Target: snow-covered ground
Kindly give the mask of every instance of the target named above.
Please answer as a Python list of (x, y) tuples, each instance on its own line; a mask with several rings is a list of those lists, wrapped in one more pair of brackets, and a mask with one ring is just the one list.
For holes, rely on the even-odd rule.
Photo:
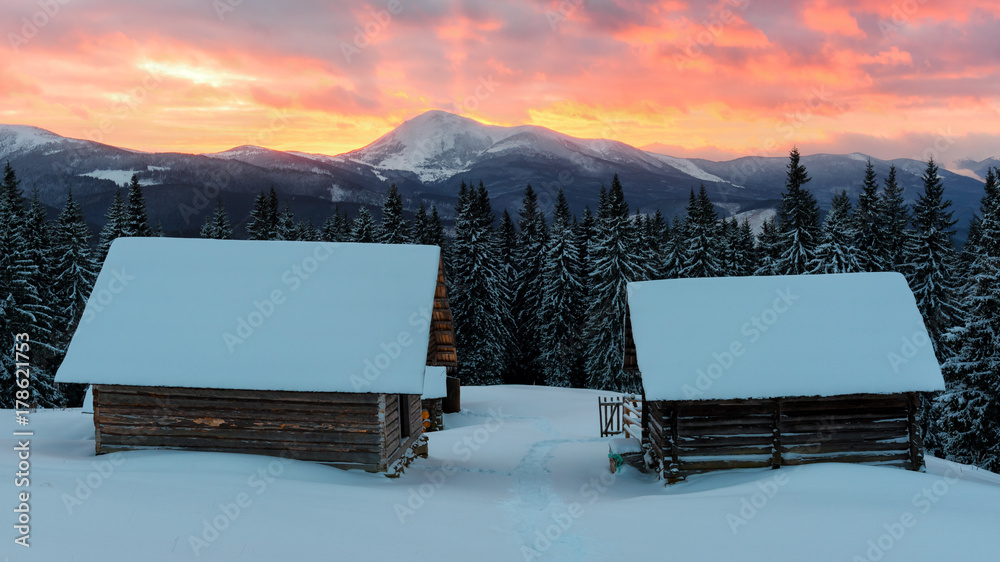
[[(78, 410), (40, 411), (31, 416), (30, 550), (13, 544), (16, 497), (14, 438), (3, 438), (0, 468), (6, 483), (0, 490), (8, 519), (1, 555), (12, 561), (223, 560), (741, 560), (838, 561), (989, 560), (1000, 553), (1000, 476), (929, 458), (927, 475), (889, 468), (826, 464), (774, 471), (745, 471), (704, 475), (670, 487), (627, 466), (617, 476), (608, 473), (608, 438), (598, 438), (597, 395), (594, 391), (511, 386), (462, 388), (463, 412), (444, 416), (448, 430), (430, 435), (430, 458), (416, 461), (401, 478), (334, 469), (317, 464), (246, 455), (163, 451), (145, 451), (95, 457), (91, 417)], [(14, 413), (7, 409), (0, 417), (14, 423)]]

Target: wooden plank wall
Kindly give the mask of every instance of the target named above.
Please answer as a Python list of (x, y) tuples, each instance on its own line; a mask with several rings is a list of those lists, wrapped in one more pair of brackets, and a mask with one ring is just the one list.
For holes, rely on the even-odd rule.
[(720, 469), (781, 467), (819, 462), (841, 462), (894, 465), (917, 470), (922, 465), (922, 451), (914, 416), (916, 402), (910, 394), (892, 395), (857, 395), (834, 397), (788, 398), (764, 400), (646, 402), (649, 446), (663, 473), (683, 475)]
[(99, 385), (94, 387), (96, 449), (98, 454), (132, 449), (151, 448), (183, 449), (268, 455), (322, 462), (338, 467), (377, 470), (386, 460), (383, 445), (383, 425), (379, 418), (379, 394), (287, 392)]
[(430, 366), (446, 366), (450, 375), (458, 368), (453, 319), (448, 298), (443, 260), (439, 264), (438, 280), (435, 295), (432, 315), (429, 346), (426, 364)]

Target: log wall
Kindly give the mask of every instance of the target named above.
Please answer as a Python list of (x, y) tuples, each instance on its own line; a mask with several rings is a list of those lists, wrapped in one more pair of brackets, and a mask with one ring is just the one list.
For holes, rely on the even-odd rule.
[(665, 478), (677, 478), (689, 474), (721, 469), (744, 468), (775, 468), (819, 462), (839, 462), (891, 465), (917, 470), (922, 466), (922, 449), (916, 422), (916, 397), (913, 393), (890, 395), (857, 395), (830, 397), (784, 398), (762, 400), (646, 402), (646, 433), (650, 450)]
[[(320, 462), (341, 468), (357, 468), (373, 471), (384, 471), (422, 434), (419, 422), (419, 395), (404, 395), (417, 404), (415, 430), (400, 444), (397, 408), (386, 408), (397, 395), (239, 390), (107, 385), (95, 385), (93, 391), (96, 449), (97, 454), (136, 449), (178, 449), (268, 455)], [(390, 442), (394, 432), (386, 425), (393, 422), (393, 411), (396, 417), (395, 442)]]
[(449, 374), (454, 374), (458, 367), (453, 318), (448, 297), (443, 260), (439, 264), (439, 269), (432, 314), (430, 330), (430, 337), (426, 365), (431, 366), (443, 366), (447, 368)]

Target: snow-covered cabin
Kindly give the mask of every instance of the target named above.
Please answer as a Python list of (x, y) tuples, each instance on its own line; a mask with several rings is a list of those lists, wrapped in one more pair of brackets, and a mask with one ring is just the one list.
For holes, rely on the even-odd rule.
[(423, 410), (422, 416), (424, 429), (429, 432), (444, 429), (443, 418), (443, 400), (448, 396), (447, 385), (447, 371), (445, 366), (428, 366), (425, 371), (423, 392), (421, 397)]
[(642, 374), (644, 443), (662, 475), (671, 480), (693, 473), (728, 468), (776, 467), (826, 461), (898, 465), (918, 471), (924, 462), (918, 429), (918, 393), (944, 390), (943, 378), (915, 299), (903, 276), (896, 273), (861, 273), (853, 274), (683, 279), (629, 283), (625, 338), (625, 368)]
[(58, 374), (57, 382), (92, 383), (97, 454), (139, 448), (176, 448), (284, 456), (371, 471), (395, 471), (401, 463), (426, 450), (421, 419), (425, 365), (450, 365), (456, 354), (438, 246), (147, 238), (121, 238), (113, 243)]

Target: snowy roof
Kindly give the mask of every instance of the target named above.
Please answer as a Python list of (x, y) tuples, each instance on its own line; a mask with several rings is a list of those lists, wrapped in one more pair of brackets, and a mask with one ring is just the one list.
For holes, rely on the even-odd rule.
[(124, 238), (114, 241), (57, 376), (58, 382), (236, 389), (420, 394), (422, 387), (439, 261), (439, 247), (433, 246), (151, 238)]
[(942, 390), (945, 384), (913, 295), (903, 276), (897, 273), (858, 273), (854, 274), (684, 279), (630, 283), (627, 289), (631, 325), (642, 382), (648, 400), (708, 400), (802, 396), (831, 396), (861, 393), (888, 394), (901, 392)]
[(425, 370), (423, 388), (422, 399), (430, 399), (443, 398), (447, 396), (447, 378), (446, 367), (440, 366), (427, 366)]

